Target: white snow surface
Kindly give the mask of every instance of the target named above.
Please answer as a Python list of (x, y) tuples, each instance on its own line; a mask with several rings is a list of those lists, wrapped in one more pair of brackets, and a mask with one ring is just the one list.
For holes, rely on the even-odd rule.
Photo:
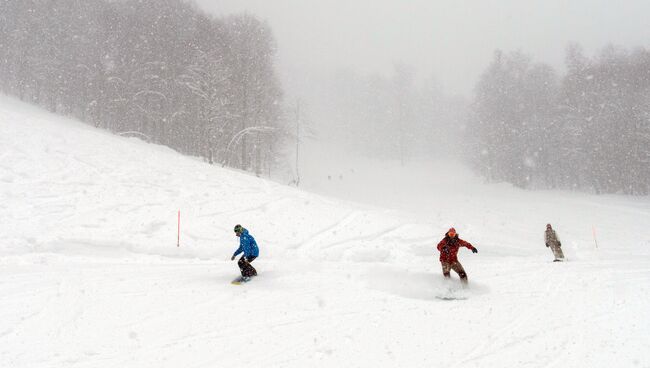
[[(562, 367), (650, 367), (650, 199), (646, 197), (603, 196), (557, 191), (528, 192), (505, 185), (487, 185), (456, 164), (420, 164), (402, 168), (396, 165), (366, 162), (355, 168), (333, 156), (321, 166), (306, 168), (304, 184), (319, 195), (185, 157), (165, 147), (115, 135), (69, 119), (59, 117), (0, 95), (0, 367)], [(479, 249), (478, 255), (462, 248), (458, 255), (469, 275), (470, 287), (460, 290), (457, 276), (446, 282), (442, 277), (435, 247), (450, 225)], [(260, 246), (261, 256), (254, 262), (260, 277), (240, 287), (229, 284), (239, 271), (229, 257), (239, 244), (231, 229), (238, 222), (248, 228)], [(547, 221), (555, 226), (569, 260), (555, 264), (542, 239)], [(177, 213), (181, 211), (180, 248), (177, 244)], [(439, 299), (459, 295), (459, 300)]]

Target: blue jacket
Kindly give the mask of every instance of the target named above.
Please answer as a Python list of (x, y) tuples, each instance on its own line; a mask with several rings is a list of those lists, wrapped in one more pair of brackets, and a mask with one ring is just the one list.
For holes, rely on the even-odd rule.
[(256, 242), (254, 238), (249, 233), (247, 229), (243, 229), (243, 230), (240, 236), (240, 245), (233, 255), (233, 256), (237, 256), (239, 254), (243, 252), (245, 257), (259, 257), (259, 250)]

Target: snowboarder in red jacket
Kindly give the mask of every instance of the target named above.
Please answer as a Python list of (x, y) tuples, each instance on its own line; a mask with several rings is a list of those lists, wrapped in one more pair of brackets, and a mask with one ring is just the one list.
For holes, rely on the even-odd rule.
[(454, 270), (459, 276), (462, 283), (467, 284), (467, 275), (462, 265), (458, 262), (457, 255), (460, 246), (470, 249), (474, 254), (479, 251), (469, 243), (459, 238), (454, 227), (451, 227), (437, 246), (438, 251), (440, 251), (440, 260), (442, 267), (444, 278), (450, 278), (450, 270)]

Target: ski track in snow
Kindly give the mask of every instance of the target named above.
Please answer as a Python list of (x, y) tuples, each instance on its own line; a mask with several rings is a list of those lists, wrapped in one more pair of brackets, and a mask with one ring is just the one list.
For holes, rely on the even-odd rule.
[[(555, 191), (525, 192), (506, 185), (488, 185), (460, 170), (459, 178), (435, 176), (446, 169), (419, 167), (409, 171), (423, 177), (402, 181), (400, 170), (355, 168), (358, 184), (345, 189), (342, 200), (301, 191), (182, 156), (167, 148), (119, 137), (0, 96), (0, 367), (305, 367), (426, 367), (650, 367), (650, 286), (650, 200), (646, 197), (603, 196)], [(479, 249), (478, 255), (462, 248), (458, 255), (469, 275), (470, 287), (463, 291), (455, 274), (451, 280), (443, 280), (435, 246), (450, 225)], [(229, 260), (238, 243), (231, 230), (237, 222), (249, 228), (260, 244), (261, 256), (254, 264), (261, 275), (244, 286), (229, 285), (237, 273), (236, 263)], [(542, 240), (545, 223), (553, 222), (564, 245), (568, 261), (556, 264)], [(370, 182), (388, 181), (404, 197), (392, 198), (363, 183), (364, 178)], [(350, 202), (356, 199), (381, 198), (387, 207)], [(181, 247), (176, 246), (176, 211), (181, 210)], [(324, 195), (338, 188), (312, 183)], [(440, 300), (448, 295), (467, 297), (463, 300)], [(596, 249), (592, 229), (596, 229), (598, 244)]]

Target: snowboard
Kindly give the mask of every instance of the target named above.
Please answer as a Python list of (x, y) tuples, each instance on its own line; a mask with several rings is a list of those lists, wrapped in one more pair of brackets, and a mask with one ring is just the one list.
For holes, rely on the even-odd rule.
[(238, 277), (232, 281), (231, 280), (231, 284), (236, 285), (241, 285), (250, 282), (252, 279), (252, 277), (249, 277), (245, 278), (241, 276)]
[(462, 294), (462, 293), (449, 292), (447, 293), (442, 293), (438, 295), (436, 295), (436, 299), (448, 301), (455, 300), (468, 300), (467, 296)]
[(453, 300), (464, 300), (468, 299), (467, 285), (458, 284), (450, 280), (445, 280), (448, 284), (437, 293), (436, 299), (448, 301)]
[(438, 295), (440, 296), (436, 296), (436, 299), (447, 301), (456, 300), (467, 300), (467, 297), (460, 297), (452, 296)]

